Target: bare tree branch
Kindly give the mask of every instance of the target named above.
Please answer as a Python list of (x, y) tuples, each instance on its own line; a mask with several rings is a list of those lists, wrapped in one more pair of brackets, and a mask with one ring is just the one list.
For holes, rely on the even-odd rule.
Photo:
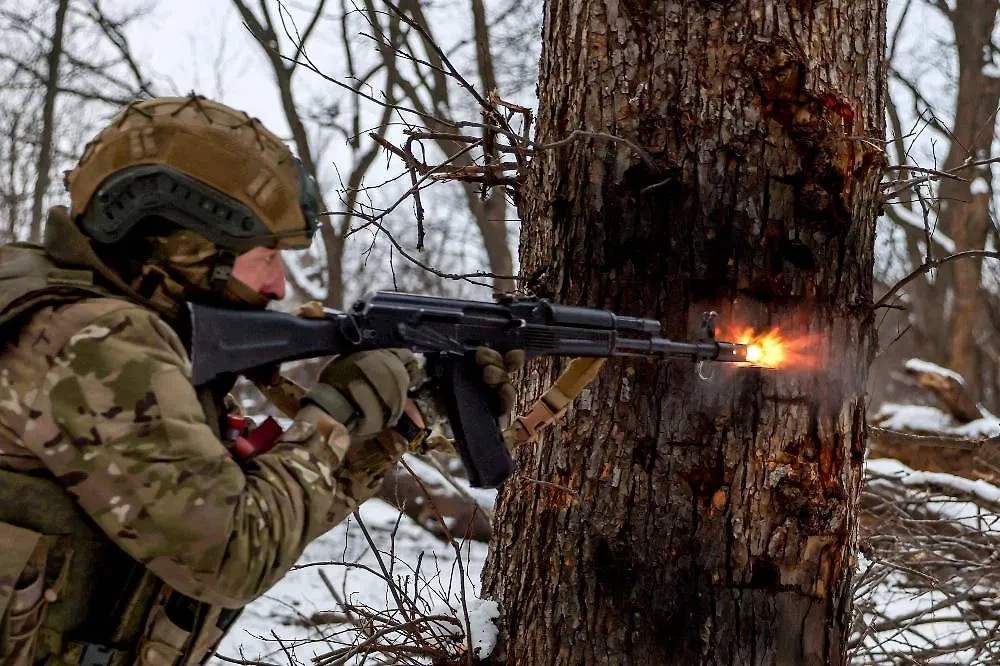
[(44, 198), (49, 189), (52, 160), (52, 149), (55, 118), (55, 106), (59, 85), (59, 67), (63, 49), (63, 39), (69, 0), (58, 0), (53, 27), (53, 31), (47, 58), (47, 67), (40, 139), (41, 145), (38, 152), (36, 169), (37, 181), (33, 198), (30, 229), (30, 239), (34, 241), (40, 240), (41, 234)]

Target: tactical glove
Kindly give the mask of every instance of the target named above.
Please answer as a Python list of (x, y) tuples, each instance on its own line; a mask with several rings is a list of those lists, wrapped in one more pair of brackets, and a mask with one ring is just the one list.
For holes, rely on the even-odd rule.
[(510, 374), (522, 368), (525, 362), (524, 352), (520, 350), (512, 350), (503, 355), (488, 347), (482, 346), (477, 348), (475, 358), (476, 362), (482, 367), (482, 376), (485, 383), (495, 391), (499, 399), (502, 412), (507, 413), (516, 405), (516, 394), (510, 379)]
[[(348, 428), (352, 435), (363, 437), (373, 436), (399, 420), (407, 401), (407, 390), (420, 384), (426, 377), (425, 371), (416, 356), (406, 349), (392, 349), (357, 353), (334, 359), (321, 372), (317, 385), (304, 396), (303, 400), (314, 403)], [(516, 398), (509, 374), (524, 367), (524, 353), (520, 350), (511, 351), (504, 355), (487, 347), (481, 347), (476, 350), (475, 360), (482, 368), (482, 377), (485, 384), (496, 392), (502, 411), (507, 412), (513, 408)], [(427, 442), (422, 442), (411, 447), (422, 452), (427, 450)]]
[[(503, 355), (488, 347), (483, 346), (476, 349), (475, 360), (482, 370), (482, 377), (485, 384), (496, 392), (499, 404), (503, 413), (509, 412), (514, 406), (517, 397), (510, 379), (510, 373), (522, 369), (525, 361), (523, 350), (513, 350)], [(411, 442), (409, 447), (412, 453), (426, 453), (434, 450), (452, 453), (456, 452), (450, 429), (445, 427), (441, 420), (446, 419), (444, 408), (439, 396), (434, 399), (426, 398), (417, 400), (425, 421), (429, 422), (430, 431), (426, 438), (415, 442)], [(509, 445), (514, 439), (509, 440), (505, 430), (505, 440)]]
[(358, 437), (371, 437), (397, 422), (404, 410), (408, 389), (422, 381), (424, 374), (420, 362), (408, 349), (384, 349), (351, 354), (331, 360), (321, 372), (316, 386), (304, 395), (303, 401), (316, 404), (336, 420), (345, 425), (351, 434)]

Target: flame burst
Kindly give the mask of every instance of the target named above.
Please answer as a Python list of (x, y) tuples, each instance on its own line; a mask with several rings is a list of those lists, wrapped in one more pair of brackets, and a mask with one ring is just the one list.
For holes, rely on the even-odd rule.
[(764, 332), (757, 332), (748, 327), (735, 329), (728, 338), (735, 342), (747, 345), (747, 365), (768, 368), (809, 368), (815, 365), (814, 353), (817, 340), (813, 336), (791, 337), (784, 334), (777, 328)]

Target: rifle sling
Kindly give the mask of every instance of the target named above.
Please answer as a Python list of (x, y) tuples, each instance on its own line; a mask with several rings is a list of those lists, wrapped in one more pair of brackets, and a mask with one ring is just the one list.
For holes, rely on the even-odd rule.
[(567, 368), (544, 394), (535, 402), (527, 413), (516, 418), (509, 428), (513, 434), (513, 442), (518, 444), (533, 441), (540, 430), (562, 417), (571, 402), (594, 380), (606, 361), (606, 358), (575, 358), (569, 364)]

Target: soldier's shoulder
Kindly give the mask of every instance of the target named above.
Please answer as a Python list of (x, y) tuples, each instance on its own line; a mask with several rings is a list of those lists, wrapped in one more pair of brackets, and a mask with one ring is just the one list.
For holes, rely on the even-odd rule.
[(187, 360), (187, 353), (178, 335), (157, 312), (135, 302), (115, 297), (101, 297), (81, 300), (54, 312), (52, 318), (54, 325), (64, 327), (71, 331), (64, 346), (69, 353), (77, 354), (86, 349), (92, 353), (104, 351), (109, 354), (133, 356), (149, 356), (154, 359), (165, 356)]
[(129, 300), (112, 296), (84, 298), (55, 308), (49, 313), (52, 319), (63, 324), (67, 328), (82, 328), (95, 320), (112, 317), (116, 313), (125, 314), (125, 311), (143, 309)]

